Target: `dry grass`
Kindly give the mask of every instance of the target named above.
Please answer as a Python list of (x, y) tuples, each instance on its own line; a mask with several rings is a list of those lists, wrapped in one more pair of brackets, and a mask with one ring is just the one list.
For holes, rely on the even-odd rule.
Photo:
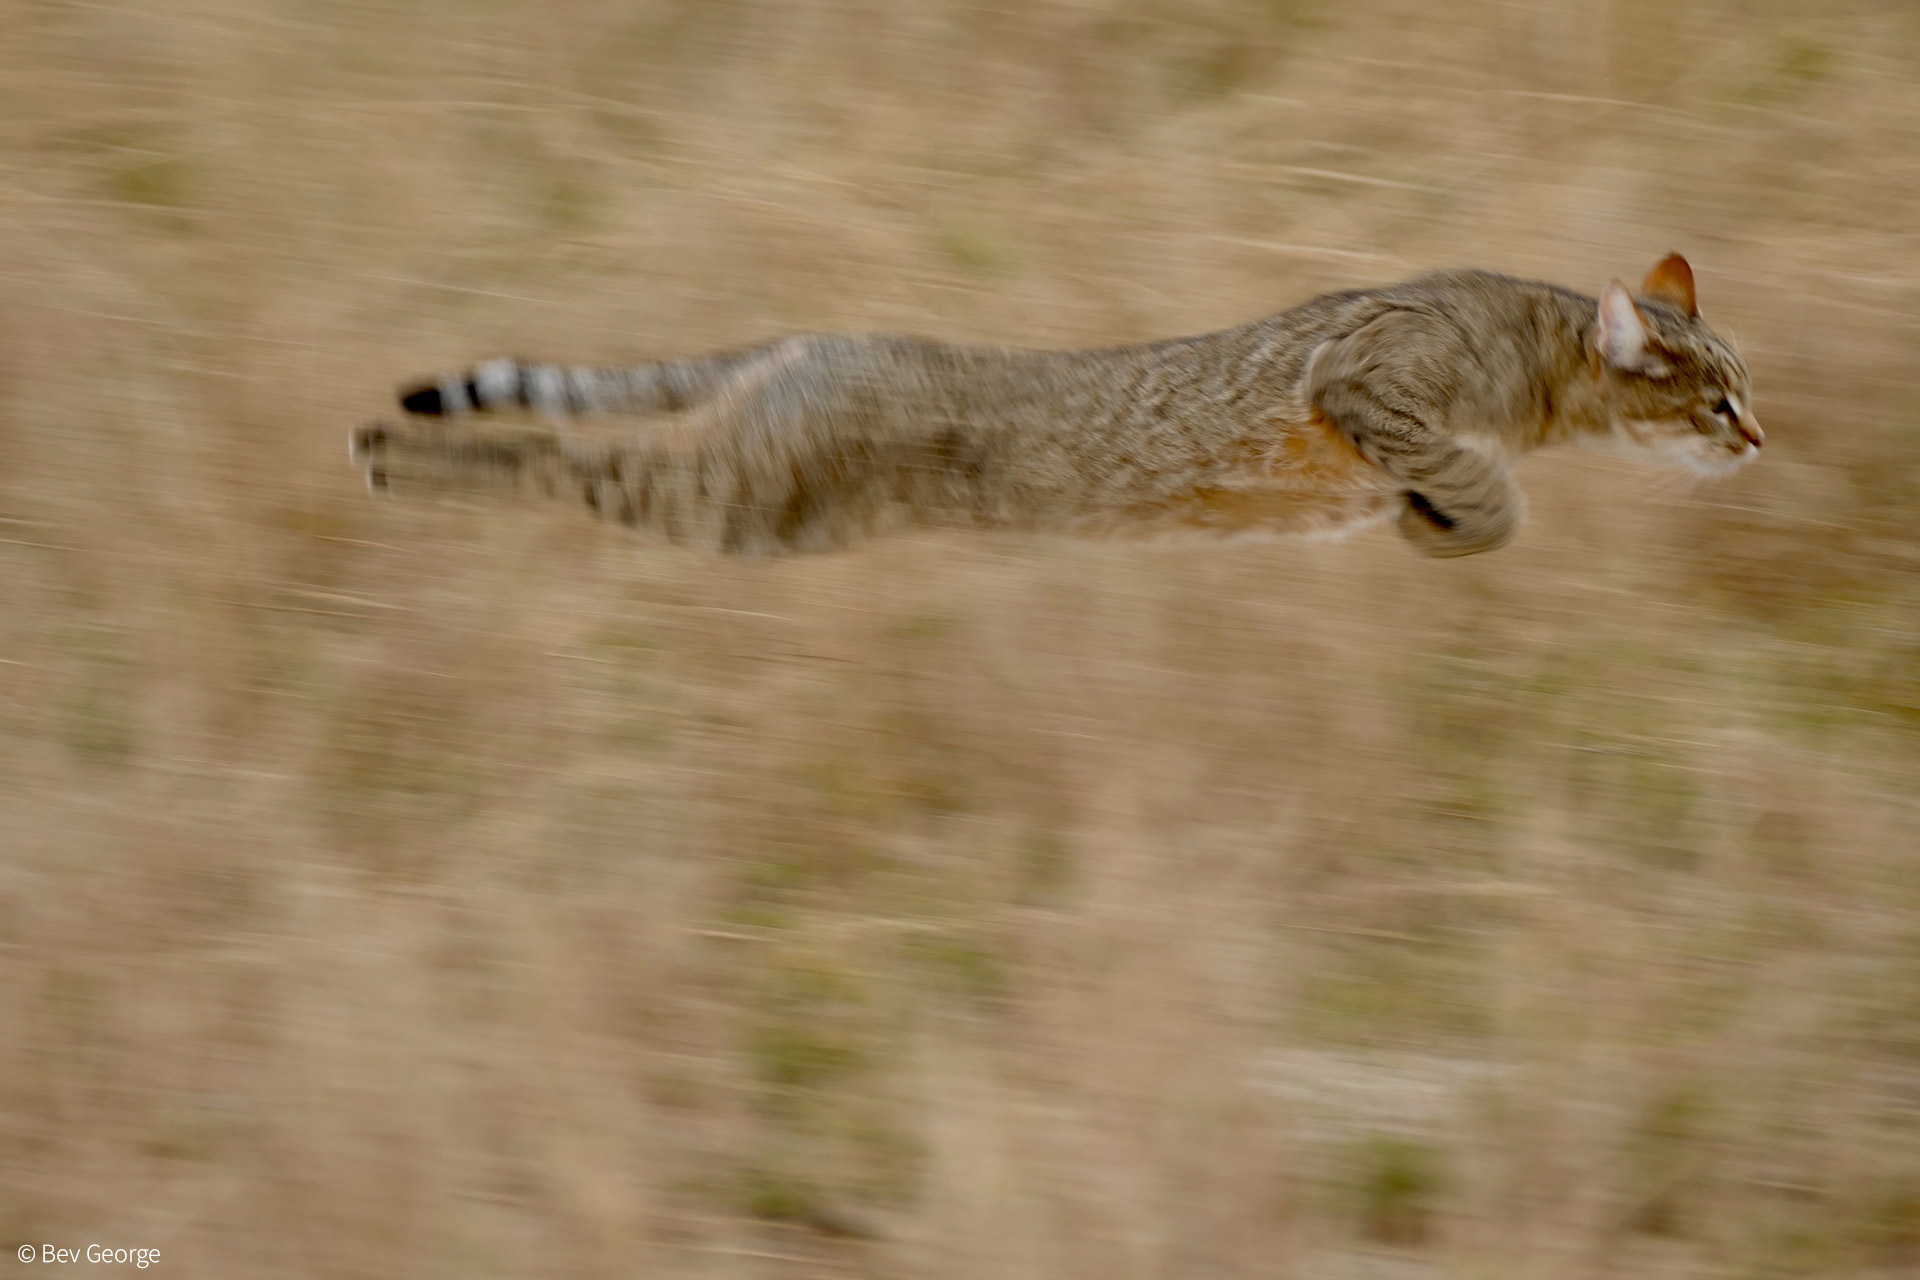
[[(1920, 232), (1920, 24), (1901, 2), (1118, 0), (1034, 4), (568, 0), (455, 4), (8, 0), (0, 14), (0, 956), (0, 1240), (158, 1247), (173, 1274), (1008, 1277), (1897, 1276), (1920, 1266)], [(1164, 335), (1237, 321), (1329, 288), (1465, 261), (1594, 287), (1675, 247), (1694, 257), (1706, 305), (1750, 354), (1771, 446), (1748, 476), (1682, 493), (1632, 466), (1579, 456), (1528, 465), (1534, 515), (1520, 546), (1460, 564), (1418, 563), (1384, 531), (1346, 543), (1218, 549), (926, 537), (791, 563), (728, 563), (645, 545), (562, 512), (367, 502), (341, 444), (400, 377), (499, 351), (587, 358), (700, 349), (799, 327), (876, 327), (1041, 345)]]

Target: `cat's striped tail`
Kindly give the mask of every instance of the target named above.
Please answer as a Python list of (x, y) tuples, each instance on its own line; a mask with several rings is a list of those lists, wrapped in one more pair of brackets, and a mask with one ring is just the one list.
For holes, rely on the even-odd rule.
[(767, 354), (766, 345), (726, 353), (619, 367), (574, 366), (500, 358), (404, 388), (399, 395), (400, 408), (413, 415), (455, 416), (469, 413), (527, 409), (549, 416), (668, 413), (687, 408), (709, 397), (744, 367)]

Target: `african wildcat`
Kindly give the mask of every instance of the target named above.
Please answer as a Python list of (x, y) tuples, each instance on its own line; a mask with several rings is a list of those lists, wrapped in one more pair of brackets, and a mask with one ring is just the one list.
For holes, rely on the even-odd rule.
[(1388, 287), (1326, 295), (1275, 316), (1212, 334), (1127, 347), (1057, 353), (951, 345), (891, 336), (800, 336), (729, 353), (613, 369), (565, 368), (500, 359), (406, 392), (401, 403), (412, 415), (447, 416), (522, 405), (551, 413), (615, 412), (659, 415), (635, 436), (598, 443), (543, 429), (485, 433), (455, 424), (372, 425), (354, 432), (351, 452), (373, 488), (518, 489), (583, 500), (605, 517), (734, 553), (816, 548), (902, 522), (1081, 531), (1192, 528), (1221, 532), (1334, 530), (1388, 515), (1422, 552), (1446, 557), (1498, 548), (1515, 533), (1523, 507), (1507, 461), (1545, 443), (1613, 438), (1714, 473), (1754, 457), (1764, 437), (1749, 409), (1750, 379), (1741, 358), (1699, 318), (1690, 266), (1676, 253), (1653, 268), (1636, 299), (1616, 280), (1596, 300), (1558, 287), (1471, 270), (1434, 273)]

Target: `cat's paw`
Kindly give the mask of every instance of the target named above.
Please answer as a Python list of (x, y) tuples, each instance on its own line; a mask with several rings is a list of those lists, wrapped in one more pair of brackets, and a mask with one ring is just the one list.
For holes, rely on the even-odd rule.
[(351, 465), (361, 471), (369, 492), (376, 495), (386, 494), (389, 489), (389, 480), (386, 464), (388, 449), (393, 437), (393, 429), (384, 423), (374, 422), (353, 429), (349, 434), (349, 457)]
[(1457, 558), (1493, 550), (1509, 542), (1519, 526), (1519, 512), (1492, 511), (1444, 510), (1418, 491), (1408, 491), (1396, 524), (1402, 534), (1421, 554), (1436, 558)]

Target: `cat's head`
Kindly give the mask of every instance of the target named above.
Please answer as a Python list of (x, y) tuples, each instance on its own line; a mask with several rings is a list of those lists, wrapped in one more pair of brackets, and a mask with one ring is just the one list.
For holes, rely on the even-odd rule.
[(1596, 373), (1604, 382), (1612, 433), (1620, 442), (1712, 475), (1727, 472), (1756, 456), (1765, 437), (1751, 410), (1751, 382), (1746, 366), (1731, 344), (1708, 328), (1697, 309), (1692, 271), (1685, 258), (1672, 253), (1648, 274), (1636, 299), (1617, 279), (1601, 295), (1593, 341)]

